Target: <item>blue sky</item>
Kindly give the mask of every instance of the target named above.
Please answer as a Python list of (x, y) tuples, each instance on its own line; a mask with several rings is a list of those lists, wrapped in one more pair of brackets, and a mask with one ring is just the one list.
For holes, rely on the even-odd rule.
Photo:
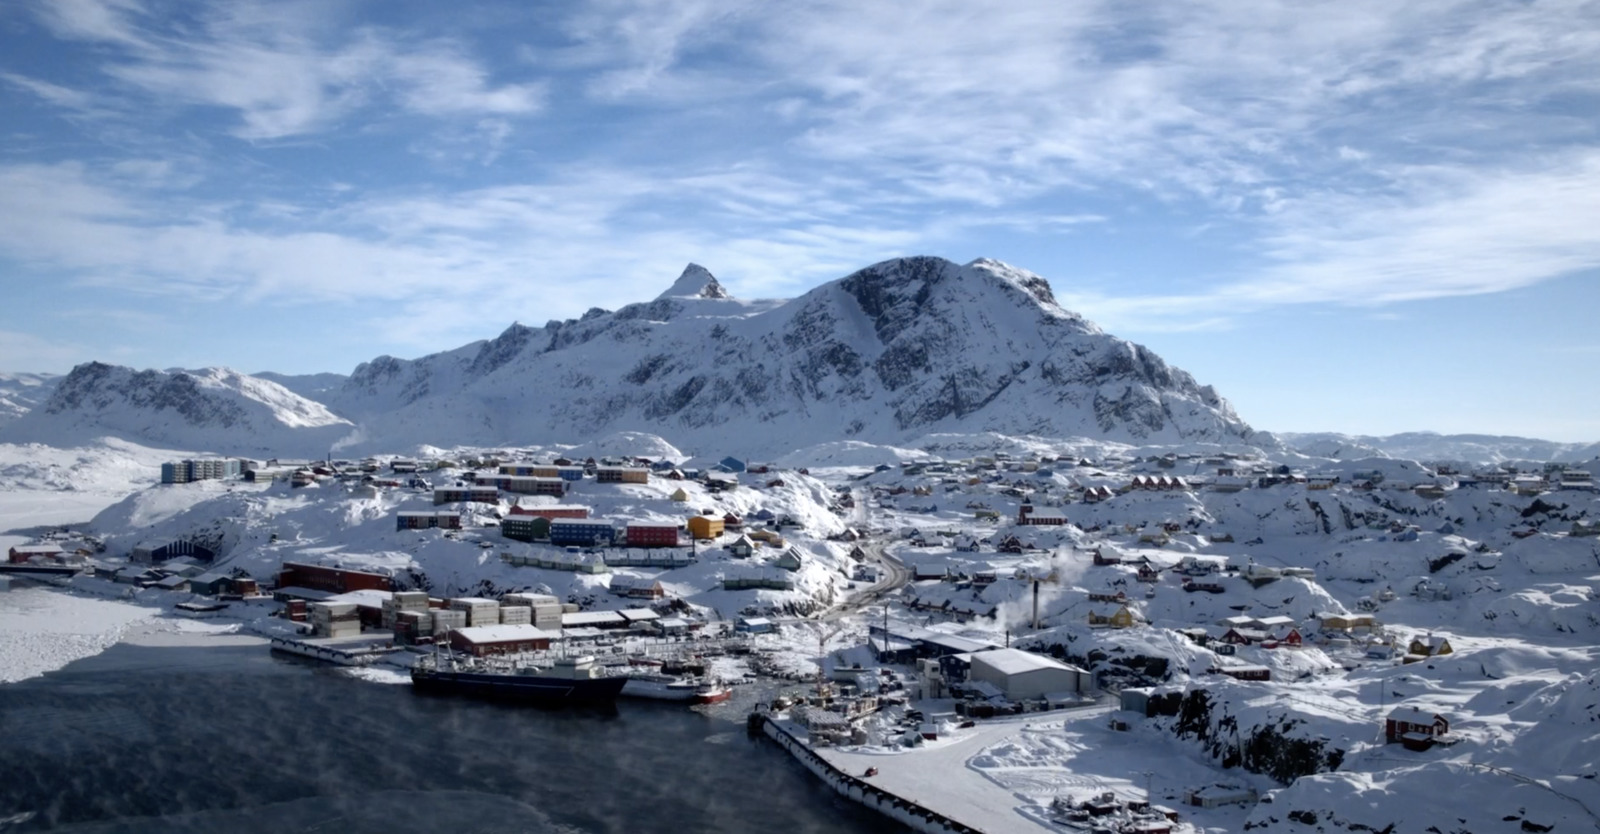
[(1212, 384), (1258, 429), (1379, 433), (1421, 429), (1600, 440), (1600, 232), (1600, 5), (1581, 2), (1091, 3), (851, 2), (524, 2), (54, 0), (0, 4), (0, 369), (62, 371), (89, 358), (144, 367), (226, 365), (248, 371), (345, 371), (378, 354), (414, 356), (493, 336), (515, 319), (535, 324), (654, 297), (692, 260), (711, 268), (737, 296), (788, 297), (877, 260), (908, 254), (996, 258), (1044, 275), (1065, 304)]

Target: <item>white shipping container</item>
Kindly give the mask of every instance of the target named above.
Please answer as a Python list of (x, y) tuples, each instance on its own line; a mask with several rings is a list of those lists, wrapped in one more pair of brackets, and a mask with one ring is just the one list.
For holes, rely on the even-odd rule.
[(433, 610), (433, 634), (440, 634), (448, 630), (458, 629), (467, 627), (466, 611), (441, 610)]
[(525, 606), (505, 606), (500, 608), (500, 624), (507, 625), (521, 625), (533, 623), (533, 609)]

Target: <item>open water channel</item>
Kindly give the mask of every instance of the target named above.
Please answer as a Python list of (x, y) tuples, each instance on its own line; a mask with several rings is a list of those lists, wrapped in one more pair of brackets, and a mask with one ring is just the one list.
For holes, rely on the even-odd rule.
[(837, 797), (770, 742), (746, 737), (741, 710), (729, 708), (706, 714), (678, 705), (625, 701), (606, 709), (540, 709), (416, 695), (409, 686), (363, 682), (340, 670), (274, 656), (264, 646), (189, 648), (122, 645), (43, 677), (0, 686), (0, 831), (149, 832), (437, 832), (443, 834), (486, 832), (869, 832), (891, 827), (882, 817)]

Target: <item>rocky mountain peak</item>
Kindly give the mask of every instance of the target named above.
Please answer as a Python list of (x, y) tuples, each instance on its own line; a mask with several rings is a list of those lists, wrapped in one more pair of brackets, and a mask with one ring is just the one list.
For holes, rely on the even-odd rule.
[(728, 299), (733, 298), (708, 269), (698, 264), (690, 263), (670, 288), (661, 294), (658, 298), (680, 297), (696, 297), (710, 299)]

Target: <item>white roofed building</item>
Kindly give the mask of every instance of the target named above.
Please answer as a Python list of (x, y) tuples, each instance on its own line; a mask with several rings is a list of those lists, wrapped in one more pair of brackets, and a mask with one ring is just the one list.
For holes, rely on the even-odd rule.
[(992, 684), (1013, 701), (1035, 699), (1055, 694), (1078, 693), (1092, 689), (1092, 679), (1088, 671), (1040, 654), (1012, 648), (1004, 648), (973, 653), (967, 680)]

